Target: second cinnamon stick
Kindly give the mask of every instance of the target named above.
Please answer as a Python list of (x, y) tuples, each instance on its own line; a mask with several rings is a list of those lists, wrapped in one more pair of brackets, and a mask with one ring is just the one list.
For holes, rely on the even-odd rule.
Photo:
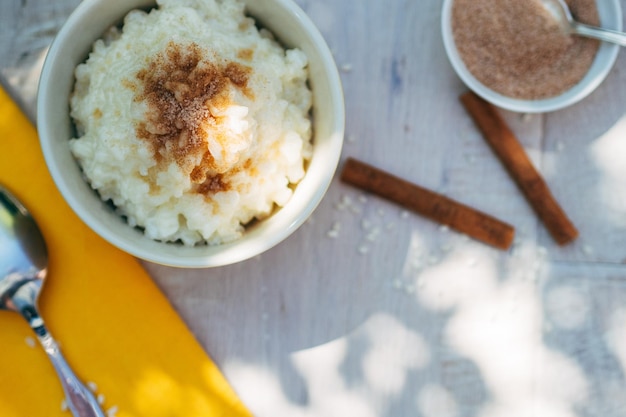
[(349, 157), (341, 174), (341, 179), (345, 182), (388, 199), (439, 223), (447, 225), (478, 240), (501, 249), (509, 249), (514, 237), (514, 228), (486, 214), (441, 195)]
[(548, 186), (531, 162), (524, 149), (497, 110), (489, 103), (472, 92), (467, 92), (460, 97), (461, 102), (482, 133), (485, 139), (513, 178), (538, 216), (557, 243), (561, 245), (567, 244), (577, 238), (578, 232), (552, 194)]

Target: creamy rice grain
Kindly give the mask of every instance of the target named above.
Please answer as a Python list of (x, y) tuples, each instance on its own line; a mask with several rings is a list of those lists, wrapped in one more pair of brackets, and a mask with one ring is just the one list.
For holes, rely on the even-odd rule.
[(267, 217), (276, 205), (283, 206), (292, 195), (292, 187), (304, 177), (304, 165), (311, 155), (311, 93), (307, 86), (307, 57), (298, 49), (284, 50), (266, 30), (259, 30), (252, 19), (244, 16), (244, 5), (238, 0), (158, 0), (158, 7), (149, 12), (133, 11), (128, 14), (121, 30), (113, 29), (102, 39), (96, 42), (87, 61), (77, 67), (75, 89), (71, 99), (71, 112), (79, 137), (70, 140), (71, 151), (80, 164), (87, 179), (103, 200), (112, 202), (130, 225), (142, 227), (149, 238), (165, 241), (181, 241), (189, 246), (200, 243), (218, 244), (238, 239), (250, 221)]

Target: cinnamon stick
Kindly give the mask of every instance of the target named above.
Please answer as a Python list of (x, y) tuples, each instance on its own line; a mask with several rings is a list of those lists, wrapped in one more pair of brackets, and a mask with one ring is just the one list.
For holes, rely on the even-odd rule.
[(461, 95), (460, 99), (465, 108), (470, 115), (488, 143), (515, 181), (536, 213), (556, 242), (560, 245), (564, 245), (578, 238), (578, 231), (569, 219), (552, 194), (547, 184), (535, 168), (518, 140), (494, 106), (472, 92)]
[(390, 200), (403, 206), (434, 221), (448, 226), (471, 237), (500, 249), (508, 249), (512, 243), (515, 231), (513, 227), (490, 216), (437, 193), (426, 189), (349, 157), (341, 173), (341, 180), (352, 185)]

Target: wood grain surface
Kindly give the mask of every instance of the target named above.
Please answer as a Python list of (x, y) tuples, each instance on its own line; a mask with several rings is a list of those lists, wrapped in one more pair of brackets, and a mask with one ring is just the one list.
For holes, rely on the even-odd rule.
[[(351, 156), (513, 224), (517, 231), (513, 247), (507, 251), (496, 250), (336, 180), (312, 218), (286, 241), (257, 258), (227, 267), (202, 270), (183, 270), (144, 264), (251, 410), (259, 417), (399, 417), (626, 416), (626, 57), (622, 52), (606, 81), (590, 97), (567, 109), (544, 115), (501, 113), (581, 235), (574, 243), (559, 248), (546, 231), (457, 99), (466, 89), (445, 57), (439, 26), (441, 0), (297, 0), (328, 41), (340, 69), (346, 99), (347, 129), (342, 161)], [(37, 79), (48, 44), (79, 0), (4, 0), (0, 2), (0, 73), (4, 82), (34, 120)]]

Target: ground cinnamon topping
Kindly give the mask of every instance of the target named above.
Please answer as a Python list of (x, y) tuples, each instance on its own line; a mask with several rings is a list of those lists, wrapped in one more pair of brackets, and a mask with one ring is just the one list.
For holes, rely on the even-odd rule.
[(245, 48), (247, 49), (242, 49), (238, 51), (238, 58), (248, 61), (249, 61), (253, 58), (254, 52), (254, 50), (249, 48)]
[(152, 148), (154, 157), (159, 163), (175, 161), (197, 186), (197, 192), (204, 194), (228, 189), (228, 183), (208, 148), (207, 131), (224, 144), (224, 134), (220, 130), (220, 117), (212, 115), (209, 108), (222, 109), (230, 104), (229, 91), (232, 86), (251, 97), (247, 84), (251, 69), (236, 62), (217, 64), (205, 59), (206, 53), (195, 43), (184, 45), (170, 42), (165, 50), (156, 56), (136, 76), (140, 83), (139, 91), (135, 96), (135, 101), (145, 101), (148, 107), (145, 120), (136, 124), (136, 133), (139, 138), (148, 142)]
[[(522, 99), (542, 99), (556, 96), (577, 84), (585, 75), (592, 64), (599, 46), (599, 41), (567, 34), (558, 24), (554, 18), (542, 5), (540, 0), (454, 0), (452, 12), (452, 26), (455, 42), (460, 55), (468, 69), (482, 84), (506, 96)], [(598, 25), (599, 18), (595, 0), (566, 0), (575, 18), (584, 23)]]
[(224, 191), (228, 189), (228, 185), (225, 181), (224, 174), (218, 174), (206, 179), (198, 188), (197, 192), (204, 195), (209, 194), (213, 194), (217, 192)]

